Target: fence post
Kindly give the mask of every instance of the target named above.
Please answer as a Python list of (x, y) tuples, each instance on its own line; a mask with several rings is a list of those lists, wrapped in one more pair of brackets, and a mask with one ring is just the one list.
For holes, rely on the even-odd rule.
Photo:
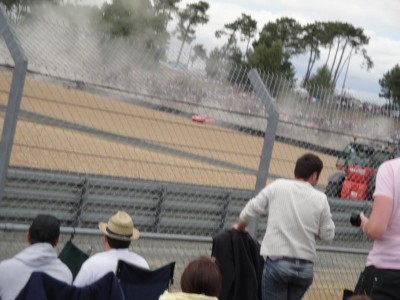
[(223, 198), (222, 203), (221, 214), (220, 223), (218, 228), (215, 232), (215, 234), (217, 233), (224, 228), (226, 220), (226, 216), (228, 215), (228, 208), (231, 201), (231, 193), (229, 192), (224, 195)]
[[(254, 194), (259, 193), (265, 186), (269, 171), (270, 163), (272, 155), (273, 147), (275, 139), (277, 127), (279, 120), (279, 114), (273, 102), (271, 97), (260, 76), (256, 70), (253, 69), (249, 71), (248, 76), (253, 88), (254, 92), (260, 99), (266, 107), (267, 115), (267, 119), (268, 117), (260, 160)], [(255, 220), (248, 225), (248, 229), (250, 234), (255, 238), (257, 237), (257, 232), (258, 222), (259, 221)]]
[(84, 206), (87, 199), (87, 196), (89, 192), (89, 183), (87, 178), (85, 177), (82, 183), (78, 185), (78, 186), (80, 192), (79, 194), (78, 207), (74, 218), (73, 225), (74, 228), (79, 227), (81, 227), (81, 218)]
[(154, 232), (160, 232), (160, 225), (162, 210), (163, 203), (165, 202), (168, 193), (167, 186), (163, 185), (162, 184), (159, 195), (159, 199), (156, 206), (155, 217), (154, 225), (153, 227)]
[(4, 39), (8, 49), (14, 61), (14, 68), (8, 102), (4, 120), (2, 134), (0, 144), (0, 202), (4, 194), (4, 189), (11, 152), (14, 139), (19, 109), (24, 86), (28, 61), (23, 50), (15, 32), (10, 23), (2, 6), (0, 6), (0, 32)]

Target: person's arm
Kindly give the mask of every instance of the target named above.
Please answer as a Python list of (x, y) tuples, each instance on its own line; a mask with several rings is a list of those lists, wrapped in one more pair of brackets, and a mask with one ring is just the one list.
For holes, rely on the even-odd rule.
[(374, 197), (374, 201), (372, 211), (370, 216), (371, 217), (367, 218), (362, 211), (360, 215), (361, 221), (360, 228), (367, 236), (373, 240), (381, 239), (386, 230), (388, 226), (389, 222), (393, 209), (393, 199), (389, 197), (385, 196), (378, 196), (378, 195)]
[(320, 220), (320, 227), (318, 235), (318, 238), (324, 241), (332, 241), (335, 235), (335, 227), (330, 210), (330, 207), (328, 202), (326, 198), (325, 201), (325, 206), (322, 212)]
[(374, 201), (370, 218), (367, 218), (364, 213), (360, 213), (361, 222), (360, 227), (363, 232), (370, 238), (374, 240), (378, 240), (382, 238), (388, 226), (393, 211), (394, 199), (393, 193), (395, 176), (391, 163), (389, 161), (384, 163), (379, 167), (376, 178), (376, 183), (374, 195)]
[(248, 202), (241, 212), (237, 222), (234, 224), (233, 228), (239, 231), (246, 232), (247, 230), (247, 226), (250, 221), (266, 211), (268, 204), (268, 195), (270, 188), (266, 187), (253, 198), (250, 200)]

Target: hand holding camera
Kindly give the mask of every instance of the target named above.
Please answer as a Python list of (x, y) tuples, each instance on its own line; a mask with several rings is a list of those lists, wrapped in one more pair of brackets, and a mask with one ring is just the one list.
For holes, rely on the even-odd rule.
[(361, 223), (361, 219), (360, 214), (359, 212), (354, 212), (351, 214), (350, 221), (351, 225), (353, 226), (360, 227)]

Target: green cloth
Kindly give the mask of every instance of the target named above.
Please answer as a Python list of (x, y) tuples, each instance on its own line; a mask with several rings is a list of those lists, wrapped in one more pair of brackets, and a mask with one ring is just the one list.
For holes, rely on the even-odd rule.
[(89, 257), (89, 255), (81, 250), (74, 244), (73, 244), (71, 240), (69, 240), (64, 246), (62, 250), (59, 255), (59, 259), (65, 264), (67, 265), (70, 270), (74, 278), (74, 280), (82, 265)]

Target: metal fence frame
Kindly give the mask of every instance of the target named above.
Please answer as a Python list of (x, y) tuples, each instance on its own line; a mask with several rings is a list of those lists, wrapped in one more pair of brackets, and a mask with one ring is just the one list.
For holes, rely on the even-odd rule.
[[(0, 199), (2, 198), (9, 160), (10, 160), (11, 153), (22, 95), (27, 71), (27, 67), (28, 61), (16, 34), (8, 20), (3, 9), (0, 9), (0, 26), (4, 38), (15, 63), (13, 74), (12, 85), (10, 91), (8, 105), (5, 118), (0, 146)], [(258, 171), (254, 194), (258, 193), (265, 185), (266, 180), (268, 176), (269, 166), (272, 155), (272, 151), (275, 139), (277, 127), (279, 122), (279, 114), (257, 70), (253, 69), (247, 74), (255, 92), (267, 109), (268, 119)], [(249, 231), (252, 236), (256, 236), (257, 228), (257, 220), (249, 225)], [(213, 163), (219, 163), (214, 161)]]
[[(267, 109), (268, 120), (267, 125), (265, 132), (261, 155), (259, 166), (257, 174), (257, 178), (254, 193), (257, 194), (265, 187), (265, 183), (267, 180), (269, 172), (269, 168), (272, 156), (272, 152), (276, 136), (277, 127), (279, 122), (279, 113), (274, 104), (270, 95), (257, 71), (254, 69), (247, 74), (252, 85), (256, 95), (260, 98), (262, 102)], [(256, 220), (248, 224), (248, 229), (250, 234), (255, 238), (257, 234), (258, 225), (258, 221)]]
[[(26, 221), (30, 222), (40, 212), (54, 213), (61, 221), (64, 226), (82, 230), (96, 228), (99, 219), (106, 219), (116, 209), (123, 209), (132, 212), (136, 225), (145, 233), (154, 234), (163, 234), (203, 236), (212, 236), (221, 230), (232, 226), (244, 205), (253, 194), (253, 190), (232, 189), (152, 181), (124, 178), (103, 177), (88, 175), (14, 168), (10, 168), (5, 186), (4, 205), (0, 211), (0, 224), (21, 224)], [(365, 238), (361, 233), (358, 228), (350, 226), (349, 219), (352, 212), (357, 211), (363, 211), (367, 214), (371, 211), (372, 203), (368, 201), (352, 201), (341, 199), (329, 198), (333, 219), (336, 225), (336, 243), (330, 247), (351, 246), (352, 242), (366, 242)], [(259, 239), (263, 239), (265, 218), (262, 217), (263, 226), (258, 227), (255, 236)], [(210, 198), (206, 207), (203, 203), (197, 203), (192, 199), (205, 199)], [(194, 214), (200, 215), (194, 220), (186, 217)], [(195, 193), (194, 197), (188, 200), (189, 193)]]
[[(317, 260), (315, 266), (314, 277), (314, 281), (304, 298), (308, 300), (325, 299), (341, 299), (341, 294), (343, 289), (352, 289), (356, 283), (359, 273), (363, 268), (363, 263), (368, 251), (365, 249), (334, 248), (321, 246), (317, 246)], [(196, 258), (200, 255), (211, 255), (212, 242), (210, 237), (188, 236), (156, 234), (142, 233), (140, 239), (131, 245), (132, 250), (145, 256), (152, 268), (157, 268), (171, 261), (176, 261), (173, 290), (179, 290), (181, 275), (188, 262)], [(101, 250), (102, 238), (99, 230), (91, 229), (77, 229), (61, 227), (62, 239), (59, 246), (60, 250), (70, 235), (75, 245), (85, 252), (90, 253), (95, 253)], [(2, 234), (3, 243), (9, 241), (14, 238), (21, 238), (29, 227), (27, 225), (5, 224), (0, 224), (0, 231)], [(21, 242), (14, 241), (19, 244), (20, 250), (24, 247)], [(348, 273), (347, 266), (352, 266), (351, 273)], [(180, 249), (176, 249), (173, 245), (180, 245)], [(88, 240), (91, 246), (87, 247)], [(164, 254), (159, 257), (160, 253)]]
[(8, 100), (8, 104), (5, 117), (0, 144), (0, 202), (3, 195), (4, 185), (6, 178), (7, 170), (10, 159), (12, 146), (14, 139), (17, 121), (17, 118), (22, 96), (27, 70), (28, 60), (15, 32), (8, 19), (2, 6), (0, 4), (0, 31), (5, 41), (9, 51), (14, 61), (14, 69), (12, 79), (11, 87)]
[[(11, 151), (14, 139), (19, 110), (27, 71), (28, 60), (15, 32), (10, 23), (2, 7), (0, 5), (0, 29), (15, 64), (13, 74), (8, 104), (6, 112), (0, 145), (0, 199), (2, 198), (4, 190), (4, 186), (7, 174), (7, 170), (11, 154)], [(268, 119), (262, 150), (257, 176), (256, 184), (254, 193), (258, 193), (264, 186), (268, 176), (269, 166), (272, 155), (272, 151), (279, 119), (279, 114), (257, 70), (253, 69), (247, 75), (252, 85), (255, 92), (267, 109)], [(255, 237), (257, 230), (257, 222), (249, 223), (249, 232)]]
[[(27, 72), (27, 59), (14, 31), (3, 11), (0, 8), (0, 29), (15, 64), (4, 125), (0, 147), (0, 200), (7, 196), (12, 199), (13, 195), (21, 195), (23, 189), (18, 187), (4, 187), (7, 183), (7, 173), (11, 176), (17, 171), (9, 168), (10, 155), (14, 137), (18, 115), (35, 118), (34, 113), (28, 112), (18, 112)], [(262, 102), (266, 110), (267, 127), (265, 128), (264, 137), (258, 168), (255, 172), (251, 169), (239, 168), (234, 164), (222, 164), (216, 160), (207, 160), (211, 163), (248, 173), (256, 174), (256, 183), (254, 190), (248, 191), (249, 195), (259, 192), (265, 185), (267, 178), (271, 178), (270, 166), (274, 142), (283, 138), (277, 135), (277, 128), (280, 121), (280, 115), (276, 106), (276, 100), (270, 94), (265, 84), (265, 78), (261, 78), (259, 73), (255, 70), (251, 70), (247, 75), (255, 94)], [(97, 229), (85, 227), (81, 217), (81, 209), (90, 199), (91, 195), (87, 187), (90, 183), (90, 178), (80, 178), (83, 180), (73, 181), (80, 189), (78, 197), (78, 210), (72, 214), (70, 227), (62, 227), (62, 233), (69, 234), (89, 235), (94, 236), (99, 234)], [(340, 225), (337, 229), (342, 234), (360, 237), (357, 227), (353, 228), (348, 225), (349, 210), (356, 209), (369, 211), (371, 204), (367, 202), (354, 204), (349, 202), (348, 207), (334, 211), (335, 217)], [(162, 233), (147, 231), (142, 232), (142, 238), (147, 239), (169, 240), (179, 242), (197, 242), (211, 244), (211, 237), (198, 235)], [(366, 248), (371, 244), (365, 243), (363, 249), (350, 248), (339, 246), (318, 245), (317, 250), (321, 253), (337, 253), (363, 255), (367, 254)], [(0, 223), (0, 230), (7, 232), (21, 232), (27, 230), (28, 224)], [(167, 189), (160, 189), (160, 199), (155, 211), (155, 217), (154, 228), (158, 229), (162, 227), (157, 219), (162, 212), (163, 199), (167, 194)], [(221, 226), (215, 229), (222, 229), (226, 225), (227, 211), (230, 201), (228, 190), (221, 211)], [(250, 231), (253, 236), (260, 236), (260, 229), (257, 222), (250, 224)], [(55, 172), (48, 177), (57, 177), (61, 180), (67, 181), (68, 175)], [(63, 127), (70, 128), (81, 125), (64, 122)], [(43, 194), (50, 198), (55, 198), (53, 194), (49, 193), (42, 187)], [(96, 181), (104, 183), (107, 189), (107, 179), (98, 177)], [(279, 89), (282, 82), (275, 81), (274, 88)], [(31, 196), (40, 200), (42, 196), (32, 192)], [(83, 131), (96, 131), (96, 129), (79, 127)], [(49, 124), (55, 120), (49, 118), (42, 122)], [(162, 146), (157, 145), (158, 149), (173, 151)], [(332, 201), (343, 204), (340, 199), (328, 199)], [(17, 170), (23, 173), (27, 176), (28, 170)], [(172, 150), (179, 154), (188, 155), (183, 152)], [(95, 134), (108, 135), (99, 131)], [(61, 191), (57, 196), (62, 198), (63, 195)], [(31, 219), (32, 216), (27, 216), (26, 220)], [(118, 139), (125, 139), (122, 135)], [(196, 159), (195, 154), (190, 157)], [(360, 242), (369, 242), (361, 239)], [(339, 113), (339, 106), (336, 112)], [(177, 205), (182, 204), (177, 201)]]

